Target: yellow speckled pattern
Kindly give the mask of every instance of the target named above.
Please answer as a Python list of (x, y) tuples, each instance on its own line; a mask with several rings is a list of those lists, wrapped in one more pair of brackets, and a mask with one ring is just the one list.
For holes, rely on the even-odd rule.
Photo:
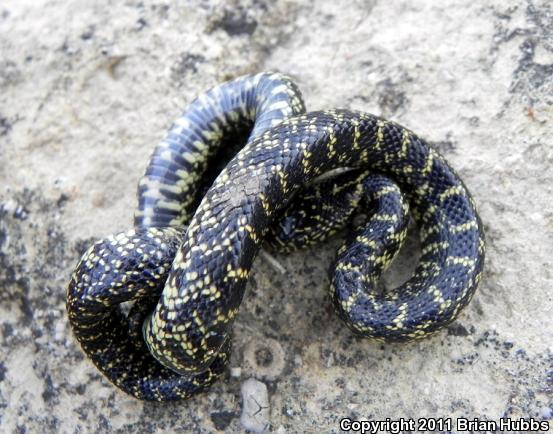
[[(303, 104), (296, 88), (278, 74), (260, 74), (237, 79), (208, 92), (175, 124), (171, 144), (158, 147), (141, 182), (135, 230), (96, 243), (84, 255), (72, 276), (68, 291), (68, 311), (73, 329), (85, 352), (111, 381), (127, 392), (141, 399), (164, 400), (185, 398), (205, 389), (223, 372), (230, 349), (230, 329), (240, 305), (253, 261), (264, 240), (285, 250), (317, 242), (348, 224), (358, 209), (367, 217), (355, 224), (337, 254), (331, 278), (330, 296), (338, 314), (355, 333), (375, 340), (403, 341), (427, 336), (452, 321), (471, 298), (480, 280), (484, 261), (484, 240), (481, 222), (466, 187), (444, 159), (423, 140), (404, 127), (366, 113), (344, 110), (303, 113)], [(420, 228), (422, 249), (420, 262), (411, 279), (399, 287), (382, 293), (377, 288), (379, 277), (393, 259), (404, 240), (410, 211)], [(217, 152), (188, 152), (190, 142), (199, 150), (198, 138), (203, 136), (204, 146), (218, 148), (224, 135), (238, 129), (233, 122), (246, 123), (245, 146), (233, 157), (224, 154), (222, 168), (207, 191), (195, 188), (191, 179), (198, 179)], [(317, 183), (318, 176), (343, 167), (351, 170)], [(128, 299), (136, 302), (127, 316), (117, 306)], [(200, 198), (181, 202), (183, 191)], [(259, 107), (269, 94), (273, 99), (263, 111)], [(270, 120), (259, 127), (257, 117)], [(185, 165), (197, 162), (209, 154), (199, 166)], [(240, 113), (228, 107), (242, 107)]]

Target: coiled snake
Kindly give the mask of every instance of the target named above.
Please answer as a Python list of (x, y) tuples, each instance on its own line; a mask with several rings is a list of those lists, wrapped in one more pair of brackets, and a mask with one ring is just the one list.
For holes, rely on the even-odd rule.
[[(135, 229), (98, 241), (85, 252), (72, 275), (67, 294), (68, 315), (75, 336), (96, 366), (118, 387), (137, 398), (162, 401), (187, 398), (207, 388), (225, 371), (231, 347), (229, 332), (241, 302), (252, 263), (263, 242), (285, 250), (318, 242), (345, 226), (360, 209), (369, 217), (356, 224), (336, 256), (329, 292), (338, 315), (355, 333), (378, 340), (402, 341), (424, 337), (450, 323), (470, 300), (480, 280), (484, 261), (483, 229), (472, 199), (463, 183), (443, 158), (423, 140), (404, 127), (369, 114), (344, 109), (306, 113), (299, 91), (290, 79), (278, 73), (261, 73), (226, 82), (195, 99), (155, 150), (139, 185)], [(402, 286), (382, 293), (376, 288), (380, 276), (395, 256), (405, 236), (410, 211), (419, 226), (422, 252), (414, 275)], [(338, 168), (352, 169), (317, 184), (318, 176)], [(135, 301), (127, 315), (119, 304), (127, 301)]]

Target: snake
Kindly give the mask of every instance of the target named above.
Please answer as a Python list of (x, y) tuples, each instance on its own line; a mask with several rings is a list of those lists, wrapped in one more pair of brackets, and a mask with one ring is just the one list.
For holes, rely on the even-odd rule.
[[(428, 337), (452, 322), (473, 297), (483, 273), (485, 253), (484, 230), (473, 199), (463, 181), (438, 151), (408, 128), (369, 113), (345, 109), (306, 111), (299, 89), (290, 77), (276, 71), (242, 76), (216, 86), (193, 100), (154, 150), (138, 186), (134, 228), (97, 241), (85, 251), (71, 275), (67, 291), (67, 312), (72, 331), (87, 356), (112, 383), (137, 399), (156, 401), (185, 400), (209, 388), (225, 372), (232, 351), (231, 330), (242, 300), (253, 263), (261, 248), (289, 251), (318, 243), (347, 228), (345, 238), (330, 269), (329, 296), (337, 315), (356, 335), (382, 342), (403, 342)], [(397, 288), (380, 288), (381, 277), (402, 247), (411, 218), (418, 227), (421, 250), (418, 263), (410, 278)]]

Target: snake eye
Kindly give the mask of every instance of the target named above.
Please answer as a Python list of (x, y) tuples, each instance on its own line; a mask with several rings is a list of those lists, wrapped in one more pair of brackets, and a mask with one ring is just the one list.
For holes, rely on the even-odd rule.
[(217, 353), (223, 345), (225, 343), (226, 337), (224, 334), (221, 334), (217, 332), (209, 332), (206, 337), (205, 342), (208, 348), (210, 349), (209, 352)]

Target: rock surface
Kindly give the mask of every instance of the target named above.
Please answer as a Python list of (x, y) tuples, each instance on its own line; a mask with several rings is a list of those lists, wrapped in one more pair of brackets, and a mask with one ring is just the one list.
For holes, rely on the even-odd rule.
[(259, 433), (267, 432), (270, 425), (269, 419), (270, 413), (269, 399), (267, 387), (264, 383), (253, 378), (250, 378), (241, 385), (242, 405), (242, 412), (240, 420), (244, 428), (248, 431)]
[[(553, 417), (553, 317), (552, 313), (553, 201), (553, 10), (549, 0), (432, 1), (337, 1), (307, 2), (255, 0), (243, 2), (228, 0), (107, 2), (14, 0), (0, 3), (0, 379), (0, 432), (51, 432), (240, 432), (242, 407), (241, 383), (260, 372), (258, 364), (243, 363), (248, 342), (277, 341), (285, 366), (257, 378), (268, 386), (270, 430), (277, 432), (337, 432), (340, 418), (369, 419), (466, 416), (496, 420), (501, 417)], [(406, 345), (379, 345), (354, 337), (335, 316), (328, 301), (326, 271), (337, 241), (307, 251), (275, 257), (288, 273), (283, 275), (261, 256), (257, 261), (234, 330), (235, 343), (230, 373), (207, 393), (185, 403), (161, 404), (137, 402), (108, 384), (84, 356), (69, 331), (64, 305), (66, 283), (78, 257), (92, 240), (131, 227), (136, 185), (152, 149), (179, 112), (195, 95), (224, 80), (245, 73), (274, 69), (293, 75), (303, 92), (309, 109), (340, 107), (361, 109), (392, 118), (432, 141), (454, 166), (473, 193), (487, 232), (487, 259), (485, 277), (473, 301), (449, 329), (429, 339)], [(412, 269), (417, 237), (415, 233), (385, 280), (390, 285), (402, 282)], [(264, 351), (261, 362), (273, 359)]]

